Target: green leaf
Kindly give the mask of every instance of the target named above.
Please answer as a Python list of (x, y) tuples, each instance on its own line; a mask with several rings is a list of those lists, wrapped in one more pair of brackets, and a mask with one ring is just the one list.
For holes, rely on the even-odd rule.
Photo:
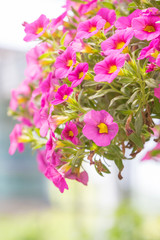
[(87, 4), (87, 2), (86, 1), (78, 0), (70, 0), (73, 2), (82, 3), (83, 4)]
[(132, 103), (137, 95), (139, 91), (138, 89), (137, 91), (136, 91), (132, 94), (130, 98), (127, 102), (127, 104)]
[(136, 134), (137, 133), (133, 133), (127, 137), (137, 146), (141, 148), (143, 148), (143, 143), (141, 137)]
[(74, 14), (79, 18), (80, 16), (78, 12), (71, 6), (71, 8)]
[(142, 129), (143, 123), (143, 119), (141, 110), (137, 113), (135, 121), (135, 128), (137, 135), (140, 135)]
[(144, 82), (146, 83), (148, 87), (153, 88), (158, 88), (158, 83), (154, 80), (156, 79), (149, 78), (151, 79), (148, 79)]
[(160, 103), (158, 98), (154, 97), (154, 106), (157, 113), (160, 113)]
[(64, 45), (65, 38), (69, 31), (66, 31), (63, 35), (61, 39), (60, 38), (60, 43), (63, 47)]
[(122, 171), (124, 167), (122, 159), (117, 159), (114, 161), (119, 170), (118, 178), (121, 180), (123, 178), (121, 174)]
[(101, 4), (106, 8), (111, 9), (115, 9), (115, 7), (112, 3), (108, 2), (105, 2)]
[(110, 92), (117, 92), (113, 89), (109, 89), (105, 90), (100, 90), (96, 92), (97, 93), (89, 97), (90, 100), (93, 99), (101, 97), (105, 95)]
[(109, 106), (110, 107), (118, 100), (122, 100), (127, 99), (129, 98), (121, 95), (120, 95), (116, 97), (111, 100)]

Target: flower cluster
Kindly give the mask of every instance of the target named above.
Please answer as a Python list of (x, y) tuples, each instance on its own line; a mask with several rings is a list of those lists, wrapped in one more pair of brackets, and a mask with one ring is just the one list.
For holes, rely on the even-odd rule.
[[(62, 192), (68, 188), (66, 179), (74, 179), (87, 186), (88, 180), (88, 175), (85, 169), (84, 163), (94, 166), (97, 172), (101, 175), (110, 173), (107, 162), (109, 160), (114, 161), (119, 170), (118, 177), (122, 178), (123, 160), (133, 158), (143, 149), (144, 143), (153, 136), (154, 119), (160, 119), (160, 84), (159, 80), (160, 60), (160, 10), (153, 6), (146, 8), (145, 2), (139, 6), (126, 0), (109, 2), (98, 0), (66, 0), (63, 13), (58, 18), (48, 19), (45, 15), (41, 15), (37, 20), (31, 23), (24, 23), (25, 41), (39, 40), (37, 45), (26, 54), (27, 66), (25, 73), (25, 80), (16, 90), (12, 90), (9, 113), (19, 121), (15, 126), (10, 136), (10, 143), (9, 153), (13, 155), (17, 148), (21, 153), (24, 149), (24, 143), (31, 143), (32, 148), (37, 150), (37, 159), (39, 170)], [(159, 143), (153, 152), (159, 154)], [(153, 155), (148, 153), (147, 158)], [(159, 142), (159, 136), (155, 140)]]

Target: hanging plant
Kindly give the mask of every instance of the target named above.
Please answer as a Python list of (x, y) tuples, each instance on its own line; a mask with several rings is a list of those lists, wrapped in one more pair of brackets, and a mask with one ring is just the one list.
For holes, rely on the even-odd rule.
[[(159, 80), (160, 60), (160, 20), (159, 1), (114, 1), (88, 0), (84, 1), (76, 0), (67, 0), (64, 13), (58, 17), (50, 20), (44, 14), (32, 23), (24, 23), (25, 42), (36, 40), (38, 44), (26, 54), (27, 66), (25, 73), (25, 79), (17, 89), (12, 91), (12, 97), (10, 103), (9, 114), (18, 120), (10, 136), (10, 145), (9, 152), (12, 156), (17, 148), (21, 153), (24, 149), (24, 144), (29, 142), (33, 150), (37, 150), (37, 158), (39, 170), (58, 187), (61, 192), (68, 188), (66, 179), (73, 179), (87, 185), (89, 176), (83, 166), (85, 162), (95, 169), (101, 176), (111, 173), (111, 169), (108, 165), (107, 161), (114, 161), (119, 170), (118, 178), (122, 179), (123, 161), (134, 158), (144, 147), (145, 143), (153, 136), (156, 128), (158, 133), (156, 137), (157, 145), (143, 160), (153, 158), (157, 160), (160, 154), (158, 126), (155, 126), (155, 119), (160, 119), (160, 84)], [(129, 148), (130, 155), (126, 152)]]

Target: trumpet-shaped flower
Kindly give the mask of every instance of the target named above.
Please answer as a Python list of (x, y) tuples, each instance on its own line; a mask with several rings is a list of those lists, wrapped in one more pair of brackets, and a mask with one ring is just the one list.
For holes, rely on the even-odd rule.
[(51, 102), (53, 105), (57, 105), (66, 101), (67, 99), (68, 101), (69, 96), (72, 94), (73, 90), (72, 88), (67, 86), (67, 84), (65, 84), (61, 86), (58, 90), (55, 96), (55, 99)]
[(134, 34), (132, 30), (128, 29), (129, 30), (125, 30), (117, 31), (114, 35), (103, 42), (102, 41), (101, 47), (105, 55), (108, 55), (112, 53), (121, 53), (128, 45), (129, 44), (131, 39), (132, 39), (133, 35)]
[(52, 34), (53, 33), (54, 33), (61, 24), (62, 26), (63, 20), (66, 16), (67, 15), (67, 11), (66, 11), (63, 13), (58, 17), (54, 19), (52, 19), (52, 20), (49, 27)]
[(145, 40), (149, 41), (156, 38), (160, 35), (160, 23), (157, 22), (160, 21), (160, 19), (159, 17), (149, 16), (141, 16), (137, 18), (134, 18), (132, 22), (132, 27), (134, 31), (135, 35), (135, 37), (141, 40)]
[(86, 39), (87, 39), (96, 34), (99, 30), (103, 28), (106, 22), (101, 16), (98, 15), (90, 19), (80, 23), (78, 27), (77, 32), (76, 38), (81, 39), (85, 38)]
[(16, 124), (13, 129), (10, 135), (10, 141), (9, 154), (12, 155), (14, 154), (17, 148), (18, 148), (19, 152), (23, 152), (24, 150), (24, 144), (19, 141), (20, 136), (21, 138), (22, 132), (22, 125), (20, 124)]
[(39, 57), (49, 49), (50, 45), (45, 42), (42, 43), (36, 46), (27, 52), (26, 57), (27, 63), (27, 67), (25, 71), (25, 75), (26, 75), (28, 81), (31, 81), (36, 80), (42, 77), (42, 68), (39, 61)]
[(111, 10), (106, 8), (102, 8), (98, 11), (97, 15), (99, 15), (106, 21), (104, 27), (104, 29), (105, 33), (109, 31), (113, 26), (115, 21), (116, 21), (116, 15), (114, 10)]
[(88, 63), (79, 63), (75, 69), (75, 70), (71, 72), (68, 76), (68, 80), (72, 82), (72, 83), (71, 87), (73, 88), (81, 84), (81, 83), (85, 77), (86, 74), (88, 70)]
[(110, 55), (108, 56), (103, 60), (99, 62), (95, 65), (94, 70), (96, 74), (95, 78), (93, 79), (97, 82), (106, 82), (104, 81), (111, 83), (118, 74), (120, 70), (123, 66), (125, 62), (125, 55), (121, 54), (116, 54), (118, 55)]
[(76, 180), (79, 182), (80, 182), (85, 185), (89, 184), (88, 183), (88, 175), (86, 171), (80, 172), (77, 173), (77, 174), (73, 172), (73, 174), (71, 170), (69, 170), (65, 175), (65, 177), (69, 179)]
[(74, 65), (75, 65), (76, 61), (76, 54), (74, 50), (73, 51), (72, 47), (68, 47), (64, 53), (63, 53), (59, 56), (58, 56), (54, 65), (56, 69), (55, 72), (55, 73), (56, 78), (63, 79), (61, 78), (66, 78), (68, 75), (72, 70)]
[(82, 131), (85, 136), (90, 140), (93, 140), (97, 146), (106, 146), (110, 144), (112, 139), (115, 137), (118, 132), (118, 124), (114, 122), (113, 123), (113, 118), (109, 113), (104, 110), (99, 111), (91, 110), (85, 115), (84, 119), (85, 125)]
[(58, 188), (59, 188), (60, 192), (63, 193), (64, 191), (64, 189), (68, 189), (68, 186), (66, 182), (64, 177), (64, 173), (59, 171), (51, 164), (49, 164), (46, 169), (45, 174), (46, 177), (53, 182), (54, 185)]
[(142, 12), (142, 11), (138, 9), (136, 10), (129, 15), (125, 17), (126, 16), (119, 17), (115, 23), (115, 27), (119, 30), (125, 29), (127, 28), (131, 28), (132, 26), (132, 20), (135, 18), (140, 16)]
[(76, 124), (73, 123), (73, 122), (70, 122), (66, 123), (65, 127), (62, 132), (61, 137), (62, 139), (66, 138), (65, 139), (69, 140), (76, 145), (78, 144), (78, 140), (77, 136), (78, 134), (78, 130)]
[(78, 11), (80, 15), (82, 15), (86, 14), (92, 10), (97, 7), (97, 0), (88, 1), (89, 0), (87, 0), (88, 2), (87, 4), (81, 4), (80, 7)]
[(25, 38), (24, 36), (24, 41), (28, 41), (27, 42), (34, 40), (38, 38), (44, 34), (50, 21), (46, 16), (42, 14), (37, 20), (32, 23), (28, 24), (25, 24), (25, 30), (24, 30), (26, 34)]
[(160, 39), (155, 39), (151, 41), (149, 45), (141, 50), (140, 55), (138, 59), (138, 60), (146, 58), (149, 58), (150, 63), (151, 62), (155, 62), (160, 52), (160, 46), (159, 48), (160, 43)]

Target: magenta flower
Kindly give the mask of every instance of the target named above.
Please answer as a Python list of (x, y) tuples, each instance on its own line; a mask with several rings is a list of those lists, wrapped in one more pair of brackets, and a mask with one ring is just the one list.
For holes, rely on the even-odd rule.
[(44, 150), (39, 150), (37, 153), (37, 158), (36, 159), (38, 164), (38, 168), (41, 173), (45, 173), (46, 169), (48, 164), (46, 158), (46, 151)]
[(140, 59), (149, 58), (150, 63), (151, 62), (155, 62), (160, 52), (160, 41), (159, 39), (155, 39), (151, 41), (149, 45), (141, 50), (140, 55), (137, 59), (140, 60)]
[(34, 40), (38, 38), (43, 35), (46, 30), (48, 25), (50, 21), (46, 16), (42, 14), (37, 20), (29, 24), (25, 24), (25, 30), (24, 30), (26, 34), (25, 38), (24, 36), (24, 41), (30, 42), (28, 41)]
[(68, 75), (68, 80), (72, 82), (72, 83), (71, 87), (73, 88), (81, 84), (81, 83), (85, 77), (86, 74), (88, 70), (88, 63), (79, 63), (75, 69)]
[(78, 11), (81, 17), (82, 14), (83, 15), (97, 7), (97, 0), (88, 1), (88, 0), (87, 1), (89, 2), (86, 4), (81, 4), (79, 10)]
[(109, 31), (113, 26), (115, 21), (116, 21), (116, 15), (114, 10), (111, 10), (106, 8), (102, 8), (98, 11), (97, 15), (99, 15), (106, 21), (104, 27), (104, 29), (105, 33)]
[(46, 52), (49, 47), (49, 45), (45, 42), (42, 43), (36, 46), (27, 52), (26, 57), (27, 63), (27, 67), (25, 71), (25, 76), (26, 76), (28, 81), (31, 81), (36, 80), (42, 77), (42, 69), (39, 62), (39, 58), (42, 54)]
[(67, 11), (66, 11), (63, 13), (58, 17), (54, 19), (52, 19), (52, 20), (49, 27), (52, 34), (53, 33), (54, 33), (61, 24), (62, 26), (63, 20), (66, 16), (67, 15)]
[(62, 103), (67, 100), (68, 100), (69, 96), (72, 94), (73, 90), (72, 88), (67, 86), (67, 84), (65, 84), (61, 86), (58, 90), (55, 96), (55, 101), (54, 99), (51, 103), (55, 105)]
[(63, 193), (64, 191), (64, 189), (68, 189), (68, 186), (66, 182), (64, 177), (64, 173), (63, 172), (59, 172), (52, 164), (49, 164), (46, 169), (45, 174), (46, 177), (53, 182), (54, 185), (58, 188), (59, 188), (60, 192)]
[(110, 144), (112, 139), (115, 137), (118, 132), (118, 124), (114, 122), (113, 123), (113, 118), (109, 113), (104, 110), (99, 111), (91, 110), (85, 115), (84, 119), (85, 125), (82, 131), (85, 136), (90, 140), (93, 140), (97, 146), (106, 146)]
[(12, 155), (14, 154), (17, 148), (18, 148), (19, 153), (20, 152), (23, 152), (24, 150), (24, 144), (19, 141), (20, 136), (21, 138), (22, 132), (22, 125), (20, 124), (16, 124), (13, 129), (10, 135), (10, 141), (9, 154)]
[(102, 18), (102, 17), (98, 15), (90, 19), (80, 23), (78, 27), (77, 32), (76, 38), (80, 39), (84, 39), (83, 38), (87, 39), (96, 34), (97, 32), (98, 34), (98, 31), (104, 27), (106, 21), (103, 19)]
[(64, 138), (68, 140), (69, 140), (76, 145), (78, 144), (78, 140), (77, 136), (78, 134), (78, 130), (76, 124), (75, 124), (72, 122), (67, 122), (64, 129), (63, 130), (61, 134), (61, 138), (64, 139)]
[(108, 39), (103, 42), (102, 41), (101, 47), (105, 55), (108, 55), (112, 53), (120, 53), (127, 47), (130, 42), (131, 38), (132, 40), (133, 34), (134, 34), (132, 30), (128, 29), (125, 30), (117, 31), (113, 36), (108, 38)]
[(132, 27), (134, 31), (135, 35), (135, 37), (141, 40), (145, 40), (149, 41), (156, 38), (160, 35), (160, 23), (156, 23), (160, 20), (159, 17), (149, 16), (141, 16), (137, 18), (134, 18), (132, 21)]
[(22, 101), (23, 104), (26, 100), (24, 99), (27, 98), (30, 94), (31, 91), (29, 86), (28, 85), (27, 81), (23, 81), (21, 85), (16, 89), (11, 91), (11, 96), (10, 105), (9, 103), (10, 108), (14, 111), (17, 109), (18, 105), (20, 105)]
[(159, 100), (160, 102), (160, 83), (158, 88), (154, 88), (154, 92), (155, 98), (156, 96)]
[(127, 28), (131, 28), (132, 26), (132, 20), (135, 18), (140, 16), (142, 12), (142, 11), (138, 9), (136, 10), (126, 17), (123, 16), (118, 18), (118, 19), (115, 23), (115, 27), (119, 30), (125, 29)]
[(65, 51), (64, 53), (63, 53), (59, 56), (58, 56), (54, 65), (56, 69), (55, 72), (55, 73), (56, 78), (63, 79), (61, 78), (66, 78), (68, 75), (72, 70), (74, 65), (75, 65), (76, 61), (76, 54), (74, 50), (73, 51), (72, 47), (68, 47)]
[(88, 175), (86, 171), (84, 171), (80, 173), (78, 172), (77, 174), (73, 172), (72, 174), (71, 168), (66, 174), (65, 172), (65, 178), (71, 179), (74, 180), (78, 180), (76, 181), (83, 183), (81, 184), (87, 185), (88, 183)]
[(95, 81), (98, 82), (107, 82), (111, 83), (118, 74), (120, 70), (123, 66), (125, 62), (125, 55), (119, 54), (115, 54), (117, 55), (110, 55), (108, 56), (103, 60), (99, 62), (95, 65), (94, 70), (96, 74), (96, 76), (94, 78)]
[(142, 159), (142, 161), (148, 160), (152, 160), (151, 159), (156, 161), (160, 161), (160, 143), (156, 143), (158, 144), (150, 151), (148, 151)]
[(152, 71), (156, 70), (157, 67), (156, 66), (154, 63), (149, 63), (146, 68), (147, 68), (146, 73), (150, 72), (154, 72)]

